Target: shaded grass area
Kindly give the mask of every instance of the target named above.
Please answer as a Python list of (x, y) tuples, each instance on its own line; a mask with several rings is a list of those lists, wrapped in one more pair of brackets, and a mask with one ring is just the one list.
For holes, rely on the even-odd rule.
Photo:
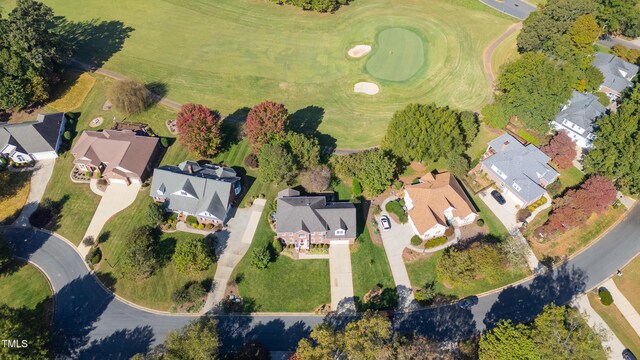
[(388, 288), (394, 289), (395, 285), (387, 259), (385, 251), (381, 245), (377, 245), (373, 243), (367, 228), (364, 231), (356, 241), (356, 245), (352, 246), (351, 256), (354, 296), (361, 298), (376, 285), (380, 285), (383, 289)]
[(204, 281), (207, 285), (211, 284), (216, 267), (215, 265), (204, 271), (184, 274), (176, 270), (171, 259), (177, 243), (185, 239), (193, 237), (199, 237), (199, 235), (181, 232), (163, 233), (160, 237), (158, 246), (161, 260), (163, 266), (149, 278), (144, 280), (131, 280), (121, 275), (119, 266), (128, 249), (127, 244), (128, 236), (135, 228), (149, 224), (146, 211), (153, 202), (147, 191), (141, 191), (131, 206), (117, 214), (107, 222), (99, 238), (103, 241), (100, 246), (103, 252), (103, 260), (100, 265), (97, 272), (102, 281), (119, 295), (137, 304), (159, 310), (169, 311), (173, 304), (171, 297), (175, 291), (189, 281)]
[(640, 257), (636, 256), (637, 257), (622, 269), (623, 275), (614, 277), (614, 281), (619, 289), (638, 312), (640, 313), (640, 291)]
[(27, 200), (30, 188), (30, 182), (31, 172), (24, 171), (22, 172), (14, 172), (4, 171), (0, 173), (0, 197), (0, 224), (7, 225), (12, 223), (19, 215)]
[(590, 292), (588, 296), (589, 301), (594, 310), (600, 315), (605, 322), (626, 348), (630, 349), (635, 354), (640, 354), (640, 338), (632, 327), (615, 305), (615, 303), (609, 306), (602, 305), (596, 293)]
[(10, 307), (15, 308), (25, 307), (29, 309), (36, 309), (39, 305), (52, 297), (52, 293), (47, 279), (35, 266), (14, 259), (9, 265), (7, 269), (0, 276), (0, 304), (4, 304)]

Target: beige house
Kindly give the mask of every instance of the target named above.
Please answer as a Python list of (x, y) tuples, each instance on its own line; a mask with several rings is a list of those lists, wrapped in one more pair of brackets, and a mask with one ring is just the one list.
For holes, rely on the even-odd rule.
[(460, 227), (470, 224), (477, 218), (477, 214), (471, 202), (458, 182), (452, 174), (448, 172), (430, 173), (423, 176), (418, 184), (405, 186), (404, 198), (409, 217), (409, 222), (415, 232), (423, 239), (427, 239), (442, 236), (451, 226)]
[(120, 183), (124, 184), (141, 183), (151, 174), (153, 160), (159, 152), (158, 142), (160, 140), (156, 137), (141, 136), (130, 130), (106, 130), (102, 131), (84, 131), (71, 151), (75, 159), (73, 164), (82, 171), (100, 171), (103, 177), (110, 183)]

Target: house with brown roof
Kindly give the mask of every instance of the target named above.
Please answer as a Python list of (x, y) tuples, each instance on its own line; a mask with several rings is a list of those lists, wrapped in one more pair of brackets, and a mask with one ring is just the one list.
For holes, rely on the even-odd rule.
[(71, 151), (75, 159), (73, 164), (82, 171), (99, 171), (109, 183), (120, 183), (124, 184), (141, 183), (148, 178), (152, 170), (152, 163), (159, 151), (159, 141), (158, 137), (141, 136), (130, 130), (105, 130), (101, 131), (84, 131)]
[(422, 239), (426, 239), (443, 236), (450, 227), (461, 227), (472, 223), (478, 217), (474, 207), (455, 177), (448, 172), (430, 173), (423, 176), (418, 184), (405, 186), (404, 198), (406, 207), (408, 212), (409, 222), (413, 229)]

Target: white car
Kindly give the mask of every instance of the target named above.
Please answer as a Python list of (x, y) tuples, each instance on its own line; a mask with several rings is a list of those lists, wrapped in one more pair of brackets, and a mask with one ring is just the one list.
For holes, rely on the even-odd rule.
[(380, 220), (381, 228), (382, 226), (383, 231), (388, 231), (391, 229), (391, 225), (389, 217), (387, 215), (383, 215)]

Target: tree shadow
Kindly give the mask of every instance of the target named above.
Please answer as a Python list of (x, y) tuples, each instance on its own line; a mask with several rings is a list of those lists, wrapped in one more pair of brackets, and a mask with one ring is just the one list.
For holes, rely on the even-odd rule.
[[(170, 262), (174, 254), (177, 243), (177, 239), (174, 237), (169, 237), (163, 239), (157, 240), (157, 249), (156, 249), (160, 267), (163, 267)], [(158, 239), (157, 235), (154, 235), (154, 238)]]
[(78, 120), (81, 114), (80, 112), (70, 112), (64, 114), (67, 119), (64, 130), (69, 133), (70, 137), (68, 140), (62, 136), (62, 141), (59, 149), (58, 154), (61, 155), (69, 151), (71, 148), (73, 140), (78, 134), (77, 129)]
[(67, 193), (63, 197), (58, 200), (46, 199), (39, 203), (38, 207), (29, 218), (29, 221), (32, 226), (39, 228), (44, 228), (51, 231), (55, 231), (59, 228), (62, 217), (62, 209), (70, 197)]
[(126, 40), (135, 29), (126, 25), (120, 21), (112, 20), (106, 21), (98, 19), (76, 22), (70, 21), (63, 17), (56, 17), (62, 36), (71, 47), (73, 55), (80, 60), (94, 67), (102, 67), (113, 55), (121, 50)]
[(398, 294), (396, 288), (385, 288), (380, 284), (377, 285), (383, 289), (379, 296), (376, 297), (365, 303), (363, 301), (360, 297), (355, 297), (356, 308), (359, 312), (363, 312), (369, 310), (379, 311), (386, 310), (390, 310), (395, 309), (398, 305)]
[(144, 85), (149, 91), (150, 98), (150, 102), (148, 106), (149, 107), (156, 105), (159, 101), (167, 95), (168, 91), (167, 84), (162, 82), (155, 82), (151, 82)]
[[(311, 105), (296, 111), (289, 116), (288, 126), (288, 130), (317, 138), (320, 145), (326, 149), (335, 149), (337, 142), (335, 138), (327, 134), (320, 133), (318, 130), (321, 123), (325, 115), (325, 111), (322, 107)], [(322, 153), (325, 154), (324, 150)]]
[(111, 232), (109, 231), (104, 231), (99, 235), (97, 240), (97, 244), (101, 244), (105, 242), (110, 238), (111, 234)]
[(402, 312), (396, 312), (393, 321), (395, 330), (403, 334), (413, 334), (423, 336), (440, 341), (455, 341), (467, 339), (476, 334), (476, 322), (470, 309), (463, 309), (456, 305), (445, 306)]
[(76, 359), (96, 359), (98, 354), (100, 359), (127, 359), (138, 353), (146, 353), (151, 349), (151, 345), (154, 340), (154, 334), (152, 328), (148, 326), (139, 326), (133, 329), (122, 329), (117, 331), (106, 337), (99, 340), (94, 340), (86, 347), (81, 350), (77, 355)]

